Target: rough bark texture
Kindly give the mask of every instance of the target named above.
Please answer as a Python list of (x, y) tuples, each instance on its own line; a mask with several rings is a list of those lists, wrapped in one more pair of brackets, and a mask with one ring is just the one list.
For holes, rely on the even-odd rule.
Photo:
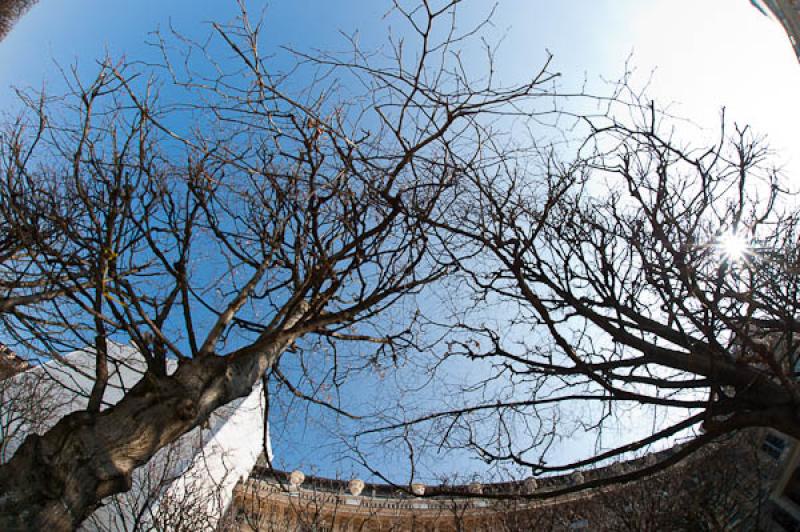
[(97, 508), (97, 500), (130, 489), (131, 475), (135, 468), (147, 462), (159, 449), (178, 438), (208, 418), (215, 409), (248, 393), (256, 381), (294, 339), (291, 333), (278, 333), (268, 349), (258, 352), (246, 349), (225, 357), (212, 356), (183, 363), (172, 376), (156, 377), (148, 373), (120, 403), (95, 416), (83, 410), (67, 416), (43, 436), (30, 435), (10, 462), (0, 468), (0, 530), (73, 530)]
[(39, 0), (2, 0), (0, 3), (0, 41), (2, 41), (8, 34), (19, 18), (20, 18)]

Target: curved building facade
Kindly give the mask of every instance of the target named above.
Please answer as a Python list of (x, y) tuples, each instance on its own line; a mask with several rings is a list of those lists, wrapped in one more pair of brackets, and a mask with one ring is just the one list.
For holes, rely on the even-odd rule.
[[(633, 461), (566, 475), (501, 483), (427, 486), (416, 484), (406, 486), (366, 483), (358, 479), (337, 480), (272, 469), (260, 459), (247, 478), (239, 481), (224, 522), (225, 529), (240, 532), (289, 530), (322, 532), (347, 531), (429, 531), (434, 532), (546, 530), (770, 530), (770, 489), (785, 467), (787, 452), (773, 455), (762, 450), (763, 431), (752, 431), (708, 447), (658, 474), (623, 484), (616, 483), (578, 490), (580, 485), (602, 484), (602, 480), (670, 458), (675, 449), (649, 455)], [(559, 495), (566, 487), (577, 490)]]

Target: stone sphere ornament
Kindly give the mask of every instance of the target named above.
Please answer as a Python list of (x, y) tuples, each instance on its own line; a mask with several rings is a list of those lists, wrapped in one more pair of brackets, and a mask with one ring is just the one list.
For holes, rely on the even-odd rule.
[(304, 473), (298, 470), (295, 470), (290, 473), (289, 479), (289, 483), (291, 487), (296, 489), (304, 482), (305, 478)]
[(362, 479), (354, 479), (349, 482), (348, 488), (350, 492), (353, 496), (357, 496), (361, 494), (365, 485)]

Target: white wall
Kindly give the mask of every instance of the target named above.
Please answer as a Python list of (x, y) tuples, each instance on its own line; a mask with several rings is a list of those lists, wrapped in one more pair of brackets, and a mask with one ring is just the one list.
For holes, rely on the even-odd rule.
[[(260, 382), (250, 395), (235, 401), (213, 413), (208, 424), (187, 434), (169, 448), (163, 449), (149, 463), (135, 472), (132, 491), (103, 501), (105, 505), (83, 524), (82, 530), (132, 530), (135, 526), (142, 530), (154, 529), (159, 521), (167, 527), (180, 525), (197, 530), (213, 530), (231, 499), (233, 487), (239, 478), (248, 475), (264, 446), (264, 404)], [(32, 393), (47, 392), (47, 415), (37, 432), (45, 430), (66, 414), (86, 406), (94, 375), (94, 356), (87, 352), (74, 352), (62, 358), (32, 368), (7, 380), (2, 385), (7, 392), (2, 397), (0, 425), (5, 421), (7, 438), (0, 458), (0, 462), (9, 459), (31, 429), (22, 416), (8, 414), (15, 407), (10, 398), (31, 397)], [(109, 349), (109, 383), (103, 399), (106, 405), (114, 404), (143, 376), (146, 365), (138, 351), (130, 346), (111, 345)], [(36, 390), (29, 384), (34, 381), (46, 384)], [(176, 363), (171, 360), (168, 371), (174, 371)]]

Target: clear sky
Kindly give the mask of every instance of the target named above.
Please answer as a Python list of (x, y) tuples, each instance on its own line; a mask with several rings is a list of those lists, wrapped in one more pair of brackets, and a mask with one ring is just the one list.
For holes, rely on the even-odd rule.
[[(500, 42), (497, 71), (503, 81), (521, 80), (540, 68), (547, 49), (555, 55), (552, 69), (563, 74), (562, 85), (570, 90), (586, 79), (590, 87), (601, 86), (602, 79), (618, 80), (627, 67), (635, 69), (634, 84), (642, 84), (653, 75), (647, 94), (664, 105), (672, 102), (671, 111), (714, 133), (721, 106), (727, 107), (727, 117), (768, 136), (791, 183), (800, 182), (800, 135), (800, 67), (781, 25), (752, 8), (748, 0), (561, 0), (499, 0), (491, 34)], [(135, 59), (151, 57), (152, 51), (144, 44), (152, 30), (172, 26), (189, 35), (198, 36), (209, 32), (208, 20), (227, 21), (235, 16), (237, 9), (234, 0), (199, 1), (195, 0), (41, 0), (0, 45), (0, 109), (14, 110), (13, 86), (41, 88), (43, 84), (57, 93), (60, 82), (56, 63), (66, 67), (77, 62), (81, 69), (91, 69), (93, 62), (107, 54)], [(267, 4), (255, 1), (246, 2), (253, 14), (266, 8), (266, 46), (288, 45), (301, 50), (346, 48), (342, 35), (358, 32), (360, 41), (366, 49), (380, 45), (387, 35), (385, 14), (391, 3), (383, 0), (275, 0)], [(474, 0), (463, 5), (464, 22), (487, 14), (490, 1)], [(287, 449), (285, 455), (298, 462), (313, 461), (316, 450), (312, 447)]]
[[(760, 14), (747, 0), (668, 0), (580, 0), (553, 2), (545, 0), (500, 0), (494, 22), (497, 36), (505, 35), (499, 54), (499, 72), (506, 80), (518, 79), (540, 67), (546, 48), (555, 54), (554, 68), (563, 73), (566, 86), (585, 77), (594, 83), (602, 76), (614, 80), (622, 74), (626, 58), (633, 53), (631, 62), (643, 80), (655, 69), (650, 95), (664, 102), (676, 102), (673, 111), (713, 129), (721, 105), (727, 106), (730, 117), (768, 134), (775, 148), (788, 160), (797, 146), (796, 126), (800, 123), (800, 68), (780, 24)], [(58, 77), (53, 63), (89, 65), (107, 51), (136, 59), (148, 53), (143, 44), (151, 30), (171, 24), (192, 36), (206, 30), (208, 20), (229, 20), (236, 12), (235, 1), (149, 0), (42, 0), (18, 24), (0, 47), (0, 106), (8, 108), (11, 85), (40, 87), (46, 79), (52, 87)], [(268, 44), (286, 44), (303, 49), (344, 47), (339, 31), (349, 34), (358, 31), (365, 46), (376, 45), (386, 36), (384, 15), (390, 4), (384, 0), (277, 0), (267, 3), (250, 0), (247, 4), (254, 13), (266, 8)], [(486, 14), (490, 1), (472, 0), (463, 5), (465, 19)]]

